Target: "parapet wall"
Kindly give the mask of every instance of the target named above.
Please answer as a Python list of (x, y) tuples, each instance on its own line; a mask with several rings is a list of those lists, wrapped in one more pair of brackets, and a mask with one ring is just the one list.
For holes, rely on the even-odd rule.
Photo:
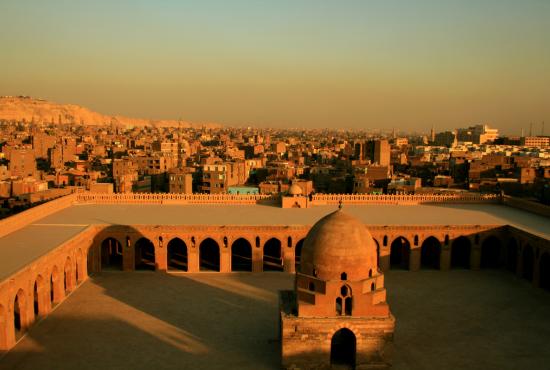
[(529, 212), (537, 214), (541, 216), (548, 217), (550, 218), (550, 206), (542, 204), (519, 198), (512, 197), (505, 194), (502, 198), (502, 203), (508, 206), (520, 209)]
[(186, 194), (164, 193), (139, 193), (117, 194), (89, 193), (81, 193), (76, 196), (77, 203), (124, 204), (221, 204), (244, 205), (252, 205), (260, 203), (268, 203), (275, 202), (280, 198), (277, 196), (258, 194), (241, 195), (225, 194)]
[(43, 218), (70, 206), (75, 202), (77, 194), (70, 194), (34, 207), (17, 214), (8, 217), (0, 221), (0, 238), (8, 234), (32, 223), (39, 219)]
[(312, 205), (334, 205), (339, 203), (360, 205), (363, 204), (382, 204), (405, 205), (413, 205), (427, 203), (496, 203), (500, 202), (500, 195), (492, 194), (475, 194), (470, 193), (466, 194), (433, 194), (411, 195), (382, 195), (360, 194), (317, 194), (312, 196)]

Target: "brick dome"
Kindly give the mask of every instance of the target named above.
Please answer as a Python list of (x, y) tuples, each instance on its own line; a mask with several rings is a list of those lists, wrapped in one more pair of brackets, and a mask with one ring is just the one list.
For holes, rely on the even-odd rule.
[(374, 275), (377, 270), (377, 249), (376, 244), (370, 233), (361, 221), (339, 209), (318, 221), (310, 230), (304, 242), (301, 258), (300, 272), (309, 275), (314, 275), (323, 280), (341, 280), (342, 272), (346, 274), (348, 280), (362, 280), (369, 277), (369, 269)]
[(302, 191), (301, 187), (296, 184), (292, 184), (289, 189), (288, 192), (288, 194), (293, 196), (302, 195), (303, 192)]

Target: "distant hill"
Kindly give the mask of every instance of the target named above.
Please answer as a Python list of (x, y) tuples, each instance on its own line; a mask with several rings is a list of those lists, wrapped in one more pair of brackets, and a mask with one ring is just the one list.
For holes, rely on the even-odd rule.
[(86, 125), (104, 125), (113, 123), (128, 126), (138, 126), (181, 127), (202, 127), (217, 128), (222, 126), (220, 124), (212, 123), (193, 123), (184, 121), (172, 120), (152, 120), (126, 117), (117, 115), (115, 116), (104, 115), (74, 104), (60, 104), (40, 99), (37, 99), (25, 96), (4, 96), (0, 98), (0, 120), (15, 121), (37, 122), (72, 123), (82, 123)]

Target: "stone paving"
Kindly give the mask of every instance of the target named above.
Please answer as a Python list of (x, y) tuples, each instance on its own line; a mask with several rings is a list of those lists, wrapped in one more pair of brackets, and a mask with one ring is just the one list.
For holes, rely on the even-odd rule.
[[(0, 360), (0, 369), (154, 369), (280, 369), (277, 335), (277, 290), (293, 288), (293, 276), (282, 273), (242, 273), (224, 274), (208, 273), (173, 275), (149, 272), (103, 272), (82, 285), (48, 317), (34, 326), (15, 348)], [(550, 293), (532, 287), (526, 282), (502, 271), (449, 271), (391, 272), (386, 274), (388, 300), (397, 319), (395, 337), (394, 370), (443, 369), (548, 369), (550, 362)]]

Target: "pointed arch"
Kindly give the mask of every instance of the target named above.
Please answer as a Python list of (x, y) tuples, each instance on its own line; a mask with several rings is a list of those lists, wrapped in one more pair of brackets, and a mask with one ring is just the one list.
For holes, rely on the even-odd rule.
[(438, 239), (433, 236), (430, 236), (424, 240), (421, 246), (421, 267), (427, 269), (439, 269), (440, 267), (441, 244)]
[(123, 250), (122, 245), (116, 238), (109, 237), (104, 240), (101, 244), (101, 270), (123, 270)]
[(237, 239), (232, 243), (231, 250), (231, 271), (252, 271), (252, 247), (250, 243), (247, 239), (241, 237)]
[(26, 326), (28, 322), (27, 305), (25, 292), (21, 289), (19, 289), (14, 298), (13, 305), (13, 323), (15, 332), (16, 340), (26, 331)]
[(355, 368), (356, 360), (356, 336), (349, 328), (343, 328), (334, 333), (331, 339), (331, 345), (330, 360), (331, 366), (353, 369)]
[(528, 243), (523, 249), (522, 257), (523, 267), (523, 272), (522, 274), (523, 278), (528, 279), (526, 280), (533, 281), (534, 254), (533, 249)]
[(500, 268), (502, 265), (502, 252), (501, 241), (495, 235), (491, 235), (483, 240), (481, 247), (481, 251), (480, 268)]
[(48, 301), (46, 286), (46, 282), (44, 278), (39, 274), (36, 278), (34, 282), (33, 289), (33, 308), (35, 317), (45, 315), (47, 310), (46, 305), (47, 299)]
[(218, 244), (213, 238), (207, 238), (201, 242), (199, 247), (199, 251), (200, 271), (213, 271), (220, 272), (220, 249)]
[(134, 245), (135, 255), (135, 270), (146, 270), (155, 271), (156, 267), (156, 263), (155, 248), (153, 243), (147, 238), (143, 237), (139, 238)]
[(167, 247), (167, 265), (168, 271), (188, 271), (188, 252), (186, 243), (182, 239), (175, 237), (168, 242)]
[(508, 241), (506, 249), (506, 268), (510, 271), (516, 273), (518, 264), (518, 246), (517, 242), (515, 238), (510, 238)]
[(539, 286), (544, 289), (550, 291), (550, 252), (547, 252), (542, 254), (540, 258), (539, 267)]
[(471, 244), (470, 240), (464, 236), (460, 236), (453, 241), (451, 245), (451, 268), (463, 268), (467, 269), (470, 268), (470, 264)]
[(282, 250), (281, 241), (276, 238), (271, 238), (264, 243), (263, 254), (263, 271), (283, 271), (283, 265)]
[(296, 272), (300, 272), (301, 261), (301, 257), (303, 246), (305, 239), (303, 238), (296, 243), (295, 250), (295, 270)]
[(390, 251), (390, 267), (393, 269), (409, 269), (410, 252), (411, 250), (410, 242), (404, 237), (398, 235), (391, 244)]

